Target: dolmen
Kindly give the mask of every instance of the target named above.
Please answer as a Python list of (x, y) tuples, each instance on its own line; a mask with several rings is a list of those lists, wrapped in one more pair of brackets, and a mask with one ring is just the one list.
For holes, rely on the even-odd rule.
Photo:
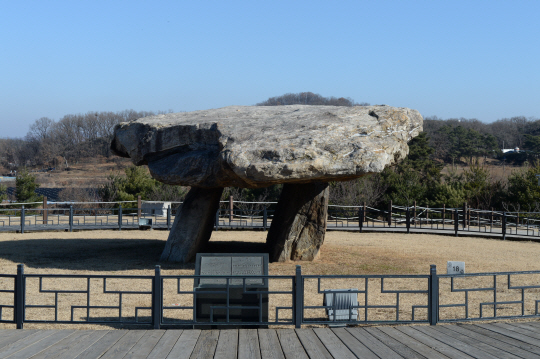
[(224, 187), (259, 188), (283, 183), (283, 188), (267, 237), (267, 246), (271, 261), (312, 260), (317, 257), (325, 236), (330, 181), (347, 181), (372, 173), (380, 172), (387, 166), (397, 163), (408, 154), (408, 142), (422, 131), (423, 118), (418, 111), (406, 108), (398, 108), (384, 105), (350, 107), (290, 105), (286, 106), (233, 106), (216, 109), (151, 116), (118, 124), (115, 129), (111, 147), (115, 154), (130, 158), (135, 165), (147, 165), (153, 178), (167, 184), (191, 187), (182, 205), (178, 208), (176, 217), (161, 257), (161, 261), (184, 262), (193, 261), (197, 252), (209, 241)]

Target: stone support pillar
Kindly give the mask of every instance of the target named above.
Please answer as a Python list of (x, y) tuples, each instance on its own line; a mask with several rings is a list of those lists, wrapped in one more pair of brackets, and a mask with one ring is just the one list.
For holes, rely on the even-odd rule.
[(164, 261), (186, 263), (194, 260), (196, 254), (210, 239), (215, 220), (216, 213), (219, 207), (219, 202), (224, 188), (205, 188), (191, 187), (182, 205), (178, 208), (177, 213), (163, 252), (159, 260)]
[(318, 257), (319, 250), (323, 243), (326, 230), (329, 191), (328, 182), (314, 182), (303, 184), (284, 184), (283, 188), (267, 238), (267, 243), (270, 260), (282, 262), (290, 260), (312, 260)]

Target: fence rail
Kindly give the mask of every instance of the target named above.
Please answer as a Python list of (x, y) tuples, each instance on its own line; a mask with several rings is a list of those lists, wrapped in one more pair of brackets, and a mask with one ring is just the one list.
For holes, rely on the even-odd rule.
[[(488, 211), (469, 208), (439, 208), (390, 206), (387, 210), (376, 209), (364, 206), (332, 206), (328, 207), (327, 230), (389, 230), (409, 233), (413, 231), (437, 231), (455, 235), (471, 233), (500, 236), (503, 240), (509, 237), (540, 237), (540, 212), (510, 212)], [(144, 208), (122, 208), (121, 205), (115, 208), (86, 207), (50, 208), (0, 208), (0, 231), (16, 231), (22, 233), (26, 231), (58, 230), (127, 229), (148, 228), (148, 223), (151, 228), (170, 230), (174, 221), (177, 209), (170, 206), (161, 213), (153, 213)], [(216, 213), (214, 229), (226, 228), (231, 229), (258, 229), (267, 230), (271, 225), (275, 211), (269, 207), (275, 203), (267, 203), (257, 203), (258, 208), (220, 208)]]
[[(298, 328), (302, 325), (320, 325), (384, 323), (389, 324), (454, 322), (539, 317), (540, 290), (540, 271), (457, 274), (453, 275), (437, 274), (436, 267), (432, 264), (429, 275), (303, 275), (299, 265), (293, 276), (248, 276), (162, 275), (160, 267), (156, 266), (154, 276), (41, 274), (24, 274), (24, 265), (19, 265), (16, 275), (0, 275), (0, 323), (14, 323), (19, 330), (27, 323), (88, 324), (131, 324), (144, 325), (154, 328), (177, 326), (276, 325), (290, 325)], [(211, 313), (223, 315), (219, 320), (211, 316), (205, 320), (197, 319), (197, 295), (196, 284), (211, 279), (220, 281), (224, 284), (203, 294), (221, 295), (224, 300), (211, 306)], [(232, 287), (256, 297), (259, 303), (241, 304), (230, 294)], [(234, 310), (254, 311), (258, 314), (251, 321), (239, 320), (231, 314)], [(264, 289), (253, 290), (246, 283), (265, 282)], [(344, 305), (336, 297), (343, 293), (354, 300)], [(324, 298), (329, 295), (334, 299), (326, 303)], [(263, 304), (268, 312), (263, 316)]]

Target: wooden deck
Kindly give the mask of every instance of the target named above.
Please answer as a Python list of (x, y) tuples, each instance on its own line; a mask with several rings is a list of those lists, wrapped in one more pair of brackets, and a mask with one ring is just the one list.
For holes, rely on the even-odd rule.
[(0, 330), (0, 358), (20, 359), (69, 358), (85, 359), (96, 358), (139, 358), (143, 359), (156, 358), (236, 358), (240, 359), (291, 358), (295, 359), (314, 358), (481, 358), (540, 358), (540, 322), (522, 323), (465, 324), (455, 325), (377, 327), (357, 328), (272, 329), (208, 330), (113, 330), (109, 331), (75, 330)]

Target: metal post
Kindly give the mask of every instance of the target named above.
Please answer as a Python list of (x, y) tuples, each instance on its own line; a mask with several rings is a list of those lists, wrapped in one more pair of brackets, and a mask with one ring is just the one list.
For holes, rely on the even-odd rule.
[(506, 222), (507, 217), (506, 212), (503, 212), (502, 221), (502, 232), (503, 240), (507, 239), (506, 238)]
[(428, 318), (430, 325), (436, 325), (438, 321), (439, 290), (439, 286), (438, 277), (436, 271), (436, 265), (431, 265), (430, 268), (429, 289)]
[(407, 207), (406, 212), (406, 225), (407, 233), (410, 233), (410, 211), (409, 207)]
[(215, 216), (215, 230), (217, 231), (219, 228), (219, 209), (218, 209)]
[(142, 200), (140, 194), (137, 198), (137, 217), (140, 218), (141, 218), (142, 210), (141, 212), (142, 204)]
[(392, 223), (392, 202), (390, 199), (388, 210), (388, 219), (387, 217), (388, 223), (388, 227), (391, 227)]
[(467, 225), (467, 204), (468, 203), (464, 202), (463, 207), (463, 229), (466, 229)]
[(364, 223), (366, 221), (366, 217), (367, 209), (366, 204), (367, 203), (363, 202), (363, 215), (362, 219)]
[(172, 214), (171, 210), (171, 206), (169, 205), (167, 209), (167, 228), (170, 232), (171, 226), (171, 214)]
[(267, 210), (265, 207), (263, 210), (263, 226), (265, 232), (267, 229)]
[(233, 220), (234, 208), (234, 200), (232, 194), (229, 198), (229, 224), (230, 226)]
[(459, 213), (457, 207), (454, 211), (454, 228), (456, 238), (458, 236), (459, 226)]
[(69, 215), (69, 231), (72, 232), (73, 230), (73, 219), (74, 221), (73, 215), (74, 213), (73, 206), (70, 206)]
[(24, 264), (18, 264), (17, 269), (17, 274), (15, 282), (15, 296), (14, 307), (15, 305), (14, 315), (17, 329), (23, 329), (24, 313)]
[(295, 316), (295, 328), (301, 328), (303, 317), (303, 281), (301, 269), (300, 265), (296, 265), (295, 288), (295, 312), (294, 310)]
[(23, 204), (21, 211), (21, 234), (24, 234), (25, 222), (25, 208)]
[(120, 204), (118, 211), (118, 223), (119, 231), (121, 231), (122, 227), (122, 207)]
[(416, 201), (414, 201), (414, 205), (413, 216), (414, 219), (413, 220), (416, 227), (417, 208)]
[(48, 203), (47, 198), (45, 195), (43, 198), (43, 213), (42, 217), (43, 221), (43, 224), (46, 225), (48, 224), (48, 212), (47, 205)]
[(152, 321), (154, 329), (160, 329), (162, 309), (162, 281), (161, 277), (160, 266), (156, 264), (155, 269), (155, 275), (153, 279), (153, 283), (152, 312)]
[(359, 231), (362, 232), (363, 228), (363, 224), (365, 217), (365, 211), (364, 207), (360, 207), (359, 212)]
[(442, 218), (442, 222), (443, 228), (444, 230), (445, 222), (445, 213), (446, 207), (445, 209), (445, 204), (443, 204)]

